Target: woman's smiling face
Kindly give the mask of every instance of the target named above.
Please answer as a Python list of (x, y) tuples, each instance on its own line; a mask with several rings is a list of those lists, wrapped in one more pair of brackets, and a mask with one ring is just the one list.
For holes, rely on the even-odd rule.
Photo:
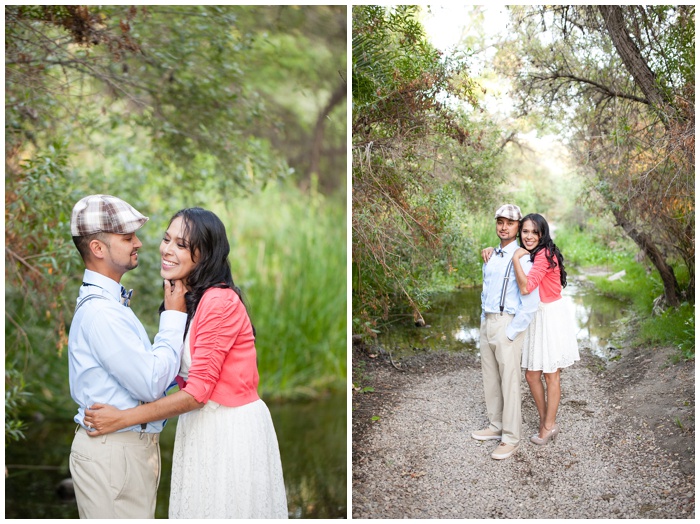
[(533, 251), (537, 246), (541, 237), (541, 235), (536, 226), (531, 220), (524, 220), (520, 234), (523, 247), (529, 251)]
[(161, 275), (164, 279), (173, 280), (182, 280), (186, 283), (187, 278), (194, 268), (198, 257), (196, 253), (191, 254), (189, 241), (185, 236), (185, 224), (182, 217), (176, 217), (171, 223), (165, 233), (160, 245), (161, 263)]

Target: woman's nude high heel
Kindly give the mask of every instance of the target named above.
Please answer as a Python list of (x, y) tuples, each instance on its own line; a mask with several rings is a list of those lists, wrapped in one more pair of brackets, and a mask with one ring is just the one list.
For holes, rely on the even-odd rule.
[(533, 435), (530, 439), (534, 444), (539, 445), (546, 445), (551, 438), (554, 441), (559, 432), (559, 428), (556, 423), (550, 430), (546, 430), (546, 435), (541, 439), (538, 434)]

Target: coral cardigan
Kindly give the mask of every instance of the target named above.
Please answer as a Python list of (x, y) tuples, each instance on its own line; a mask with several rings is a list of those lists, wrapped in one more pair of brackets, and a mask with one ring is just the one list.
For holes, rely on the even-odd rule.
[(527, 286), (528, 292), (531, 292), (539, 286), (539, 291), (540, 301), (546, 303), (553, 302), (562, 298), (561, 293), (562, 289), (560, 277), (560, 268), (556, 259), (557, 266), (553, 268), (549, 268), (549, 263), (546, 257), (545, 249), (541, 249), (536, 255), (533, 265), (527, 276)]
[(187, 381), (178, 376), (177, 380), (180, 388), (193, 396), (198, 402), (205, 403), (210, 399), (222, 405), (234, 407), (245, 405), (259, 399), (257, 388), (259, 380), (252, 325), (244, 305), (235, 291), (227, 288), (210, 288), (203, 294), (190, 326), (190, 349), (192, 360)]

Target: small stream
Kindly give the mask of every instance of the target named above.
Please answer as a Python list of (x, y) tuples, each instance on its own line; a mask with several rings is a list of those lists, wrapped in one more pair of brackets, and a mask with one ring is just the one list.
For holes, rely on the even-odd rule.
[[(389, 325), (378, 337), (378, 344), (395, 358), (406, 357), (421, 351), (478, 352), (481, 308), (481, 286), (435, 295), (432, 299), (431, 308), (423, 314), (427, 327), (417, 328), (407, 316)], [(562, 298), (575, 318), (580, 351), (587, 351), (607, 361), (619, 354), (615, 332), (619, 331), (619, 322), (626, 317), (627, 304), (617, 299), (601, 295), (580, 276), (569, 276), (569, 283), (562, 293)]]

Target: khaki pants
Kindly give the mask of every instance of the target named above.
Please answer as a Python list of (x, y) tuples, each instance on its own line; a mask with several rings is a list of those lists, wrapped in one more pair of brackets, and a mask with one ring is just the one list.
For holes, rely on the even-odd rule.
[(70, 466), (80, 518), (109, 518), (116, 519), (137, 518), (154, 519), (155, 513), (156, 497), (160, 474), (160, 453), (158, 440), (159, 434), (145, 433), (141, 439), (138, 432), (130, 432), (115, 433), (97, 437), (89, 437), (84, 428), (79, 428), (76, 433), (71, 449)]
[(507, 327), (514, 315), (487, 314), (481, 324), (480, 333), (480, 350), (485, 399), (490, 427), (492, 431), (500, 431), (502, 435), (501, 441), (511, 445), (518, 445), (521, 437), (522, 424), (520, 387), (521, 383), (521, 354), (524, 337), (524, 332), (520, 333), (513, 342), (504, 335)]

